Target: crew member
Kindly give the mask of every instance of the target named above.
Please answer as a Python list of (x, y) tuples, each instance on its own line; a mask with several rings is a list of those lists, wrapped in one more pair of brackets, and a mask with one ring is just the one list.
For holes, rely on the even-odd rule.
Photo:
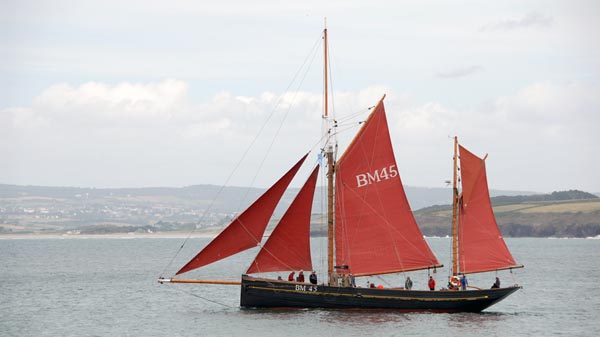
[(433, 291), (435, 290), (435, 287), (436, 283), (432, 276), (429, 277), (428, 285), (430, 290)]
[(309, 277), (309, 279), (310, 283), (316, 285), (317, 283), (317, 276), (315, 271), (312, 271), (312, 272)]
[(496, 279), (494, 283), (491, 288), (493, 289), (494, 288), (500, 288), (500, 281), (499, 277), (496, 277)]

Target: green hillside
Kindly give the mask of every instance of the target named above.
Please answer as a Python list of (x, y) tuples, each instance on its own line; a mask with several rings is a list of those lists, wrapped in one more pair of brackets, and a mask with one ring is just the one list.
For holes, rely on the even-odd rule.
[[(0, 234), (24, 234), (65, 233), (92, 234), (127, 233), (188, 232), (195, 230), (199, 232), (214, 233), (220, 231), (232, 218), (241, 209), (260, 194), (262, 190), (237, 187), (227, 187), (217, 196), (219, 188), (211, 185), (201, 185), (177, 188), (101, 189), (88, 188), (0, 185)], [(506, 236), (557, 237), (586, 237), (600, 235), (600, 199), (595, 195), (575, 190), (541, 194), (516, 195), (509, 191), (495, 191), (504, 195), (491, 198), (502, 233)], [(415, 216), (425, 235), (434, 236), (445, 236), (450, 234), (451, 220), (451, 205), (429, 207), (417, 210)], [(450, 189), (435, 189), (407, 187), (407, 194), (413, 209), (449, 200)], [(312, 229), (313, 235), (324, 235), (326, 222), (317, 215), (323, 202), (316, 199), (313, 204), (314, 215)], [(274, 215), (275, 219), (280, 218), (298, 192), (293, 189), (285, 193)]]
[[(588, 193), (577, 191), (566, 191), (543, 195), (532, 196), (500, 197), (492, 198), (493, 208), (499, 226), (503, 235), (509, 237), (587, 237), (600, 235), (600, 199), (596, 196)], [(445, 205), (425, 208), (415, 212), (415, 216), (424, 234), (431, 236), (442, 236), (449, 235), (451, 230), (451, 206)], [(555, 200), (561, 198), (569, 198), (569, 200)]]

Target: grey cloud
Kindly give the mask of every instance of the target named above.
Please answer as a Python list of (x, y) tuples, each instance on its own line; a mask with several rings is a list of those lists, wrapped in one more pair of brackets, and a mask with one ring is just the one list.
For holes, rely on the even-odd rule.
[(459, 78), (469, 76), (481, 71), (483, 71), (484, 67), (477, 65), (452, 69), (444, 71), (439, 72), (435, 74), (435, 77), (445, 79)]
[(505, 31), (531, 27), (548, 27), (552, 25), (554, 21), (553, 18), (545, 16), (540, 13), (536, 12), (532, 12), (521, 18), (515, 19), (508, 19), (488, 24), (480, 28), (481, 31)]

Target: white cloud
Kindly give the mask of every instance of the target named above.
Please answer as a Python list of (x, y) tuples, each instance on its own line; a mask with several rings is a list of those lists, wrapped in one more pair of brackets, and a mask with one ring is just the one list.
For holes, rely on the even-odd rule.
[(122, 83), (112, 86), (104, 83), (90, 82), (77, 87), (66, 84), (56, 84), (46, 89), (34, 99), (30, 107), (16, 110), (10, 109), (13, 119), (14, 126), (18, 128), (37, 127), (79, 126), (90, 125), (94, 127), (104, 126), (121, 125), (159, 124), (169, 120), (185, 106), (185, 99), (187, 95), (187, 84), (181, 81), (173, 80), (166, 80), (160, 83), (140, 84)]
[[(600, 100), (600, 88), (596, 85), (543, 83), (527, 86), (513, 95), (497, 98), (481, 104), (462, 109), (453, 108), (433, 102), (411, 106), (398, 107), (402, 112), (394, 119), (393, 136), (397, 141), (398, 161), (408, 161), (399, 165), (404, 171), (404, 182), (414, 185), (441, 186), (441, 182), (451, 174), (451, 136), (457, 135), (462, 143), (480, 156), (489, 153), (490, 184), (495, 188), (541, 191), (576, 188), (593, 191), (600, 191), (600, 182), (594, 173), (600, 170), (600, 161), (596, 155), (600, 150), (600, 135), (597, 131), (600, 120)], [(420, 158), (418, 163), (413, 158)]]
[(484, 25), (480, 30), (483, 31), (507, 31), (525, 28), (543, 28), (552, 26), (554, 22), (554, 19), (537, 12), (532, 12), (522, 17), (514, 19), (506, 19)]
[[(321, 95), (307, 92), (289, 92), (283, 95), (265, 92), (255, 97), (235, 95), (225, 91), (217, 93), (208, 102), (190, 103), (187, 82), (169, 79), (160, 82), (111, 84), (91, 82), (76, 86), (65, 84), (52, 85), (35, 98), (29, 106), (7, 108), (0, 111), (0, 139), (5, 146), (0, 146), (0, 156), (10, 164), (0, 168), (0, 181), (25, 184), (116, 186), (181, 185), (200, 183), (221, 183), (250, 143), (256, 141), (255, 156), (263, 159), (267, 147), (272, 146), (276, 157), (293, 159), (319, 143), (321, 116)], [(362, 103), (374, 93), (367, 90), (356, 94), (341, 94), (336, 102), (347, 107)], [(289, 161), (282, 160), (280, 164), (269, 164), (267, 170), (280, 171)], [(270, 183), (272, 176), (257, 182), (261, 185)], [(257, 130), (262, 130), (261, 136), (255, 140)], [(261, 159), (253, 159), (255, 164)]]
[(442, 71), (436, 73), (436, 77), (446, 79), (466, 77), (482, 71), (485, 69), (482, 66), (476, 65), (469, 66)]
[[(222, 184), (250, 143), (256, 142), (248, 157), (248, 164), (256, 168), (263, 159), (269, 146), (274, 147), (256, 185), (265, 186), (312, 146), (319, 147), (321, 104), (321, 94), (305, 92), (279, 94), (267, 92), (254, 96), (237, 96), (228, 92), (217, 93), (210, 100), (199, 103), (190, 102), (187, 82), (172, 79), (159, 82), (111, 84), (92, 82), (75, 87), (65, 84), (53, 85), (36, 97), (29, 106), (8, 108), (0, 111), (1, 155), (9, 164), (0, 168), (0, 181), (25, 184), (95, 186), (177, 186), (201, 183)], [(399, 165), (405, 184), (439, 187), (451, 172), (451, 136), (457, 135), (466, 146), (479, 155), (489, 153), (491, 187), (541, 191), (574, 188), (600, 191), (600, 184), (594, 175), (600, 168), (597, 156), (600, 140), (597, 132), (600, 88), (592, 85), (541, 82), (528, 86), (512, 95), (498, 98), (476, 105), (459, 108), (437, 102), (419, 103), (405, 93), (397, 93), (387, 87), (369, 87), (357, 92), (336, 92), (334, 103), (341, 130), (355, 130), (372, 106), (387, 92), (386, 107)], [(245, 185), (254, 171), (242, 169), (230, 184)], [(342, 132), (339, 137), (342, 148), (354, 132)], [(256, 133), (262, 129), (262, 135), (255, 140)]]

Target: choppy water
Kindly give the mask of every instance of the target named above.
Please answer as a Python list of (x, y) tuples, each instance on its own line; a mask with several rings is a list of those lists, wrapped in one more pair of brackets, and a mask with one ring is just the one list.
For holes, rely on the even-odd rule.
[[(22, 239), (18, 240), (0, 240), (0, 336), (306, 336), (541, 336), (597, 336), (600, 330), (600, 240), (568, 239), (508, 239), (507, 243), (517, 260), (527, 266), (516, 273), (515, 280), (525, 288), (480, 314), (447, 314), (322, 310), (239, 310), (239, 288), (235, 286), (161, 285), (155, 281), (182, 243), (181, 239)], [(237, 279), (251, 260), (251, 253), (206, 269), (196, 276)], [(207, 243), (206, 239), (192, 239), (168, 269), (167, 274), (180, 266), (195, 252), (185, 251), (190, 246), (194, 251)], [(437, 257), (443, 258), (449, 250), (449, 239), (428, 239)], [(494, 273), (471, 277), (469, 283), (487, 287), (493, 282)], [(404, 274), (370, 281), (386, 284), (400, 284)], [(425, 286), (426, 272), (410, 274), (417, 288)], [(438, 285), (445, 281), (446, 270), (437, 273)], [(502, 282), (513, 283), (509, 273), (501, 274)]]

